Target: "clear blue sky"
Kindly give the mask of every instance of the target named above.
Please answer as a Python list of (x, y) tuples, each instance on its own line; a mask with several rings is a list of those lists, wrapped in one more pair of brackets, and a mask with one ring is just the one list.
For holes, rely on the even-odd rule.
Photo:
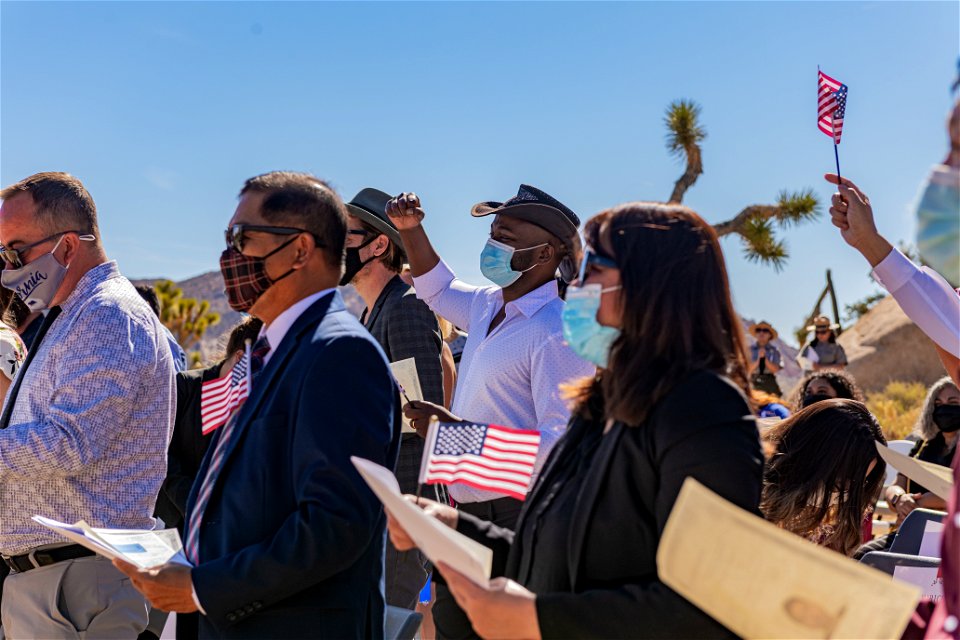
[[(188, 277), (216, 268), (224, 228), (244, 178), (271, 169), (308, 170), (331, 181), (346, 199), (364, 186), (421, 193), (428, 215), (427, 228), (439, 250), (464, 279), (482, 283), (477, 260), (489, 227), (467, 213), (474, 202), (508, 198), (522, 181), (545, 189), (584, 217), (626, 200), (667, 198), (682, 168), (665, 151), (662, 113), (671, 100), (688, 97), (700, 102), (709, 136), (704, 145), (705, 173), (684, 201), (713, 223), (729, 218), (747, 204), (772, 202), (779, 189), (813, 187), (825, 202), (831, 192), (820, 176), (834, 166), (831, 142), (815, 128), (815, 73), (817, 64), (850, 87), (840, 167), (873, 198), (881, 229), (894, 241), (914, 239), (913, 202), (928, 167), (946, 154), (945, 122), (960, 44), (960, 6), (957, 2), (807, 3), (156, 3), (150, 2), (0, 3), (0, 178), (4, 185), (40, 170), (66, 170), (83, 179), (97, 201), (106, 247), (128, 276)], [(844, 245), (824, 214), (820, 221), (789, 231), (790, 264), (781, 272), (745, 261), (737, 238), (723, 241), (738, 309), (746, 317), (767, 318), (788, 335), (810, 310), (831, 267), (842, 305), (877, 290), (861, 257)]]

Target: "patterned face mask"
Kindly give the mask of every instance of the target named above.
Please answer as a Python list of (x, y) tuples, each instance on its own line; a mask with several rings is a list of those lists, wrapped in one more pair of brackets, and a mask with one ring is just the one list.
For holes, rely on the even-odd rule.
[(225, 286), (229, 306), (234, 310), (240, 312), (245, 312), (249, 310), (266, 290), (275, 283), (294, 272), (292, 268), (278, 278), (272, 279), (266, 274), (265, 260), (290, 244), (297, 237), (293, 237), (263, 257), (253, 257), (242, 254), (233, 247), (228, 248), (220, 256), (220, 267)]

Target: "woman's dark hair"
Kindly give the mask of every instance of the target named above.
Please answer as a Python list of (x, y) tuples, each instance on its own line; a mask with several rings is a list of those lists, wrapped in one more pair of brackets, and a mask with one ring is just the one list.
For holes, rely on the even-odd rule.
[(814, 380), (823, 379), (831, 386), (836, 393), (838, 399), (850, 399), (861, 403), (865, 402), (865, 398), (854, 377), (849, 373), (840, 369), (813, 371), (802, 379), (791, 395), (788, 405), (792, 410), (797, 411), (802, 408), (803, 399), (809, 386)]
[(575, 400), (577, 416), (595, 420), (611, 418), (632, 426), (642, 425), (658, 402), (693, 372), (708, 370), (730, 377), (746, 396), (749, 392), (745, 341), (739, 317), (734, 311), (722, 252), (714, 229), (688, 208), (674, 204), (635, 202), (620, 205), (596, 215), (584, 227), (586, 243), (596, 252), (613, 260), (619, 269), (622, 288), (619, 293), (623, 318), (620, 335), (610, 349), (608, 369), (572, 387), (570, 396)]
[(245, 316), (230, 332), (226, 344), (224, 358), (228, 358), (238, 351), (244, 350), (246, 341), (249, 340), (251, 343), (256, 341), (263, 324), (261, 320), (252, 316)]
[[(868, 511), (878, 500), (885, 476), (885, 464), (876, 451), (875, 442), (886, 443), (879, 424), (862, 403), (845, 399), (834, 399), (816, 403), (770, 428), (764, 435), (764, 440), (773, 446), (774, 452), (765, 467), (760, 508), (766, 519), (789, 531), (805, 537), (812, 535), (824, 524), (834, 524), (834, 530), (821, 544), (849, 556), (857, 549), (862, 540), (862, 522)], [(838, 493), (838, 504), (831, 505), (831, 495)], [(867, 469), (874, 459), (876, 463), (868, 475)]]

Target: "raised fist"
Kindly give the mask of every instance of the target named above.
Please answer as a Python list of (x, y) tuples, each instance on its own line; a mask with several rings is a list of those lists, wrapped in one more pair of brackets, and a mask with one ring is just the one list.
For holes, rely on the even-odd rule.
[(385, 213), (399, 230), (412, 229), (420, 225), (425, 215), (424, 211), (421, 208), (420, 200), (415, 193), (403, 193), (388, 202), (385, 209)]

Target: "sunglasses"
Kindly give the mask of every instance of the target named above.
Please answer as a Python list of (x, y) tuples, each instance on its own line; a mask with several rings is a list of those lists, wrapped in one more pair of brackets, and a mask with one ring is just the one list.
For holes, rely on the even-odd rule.
[(826, 334), (830, 332), (830, 329), (816, 329), (815, 332), (817, 334)]
[(234, 224), (225, 231), (225, 238), (227, 246), (242, 254), (246, 240), (246, 233), (252, 231), (262, 232), (277, 235), (283, 235), (287, 236), (305, 233), (310, 234), (314, 239), (317, 246), (322, 248), (326, 246), (316, 235), (309, 231), (301, 228), (275, 226), (242, 224)]
[(599, 254), (591, 248), (586, 248), (583, 259), (581, 263), (578, 279), (581, 285), (583, 284), (588, 266), (592, 264), (604, 268), (618, 269), (616, 262), (611, 258)]
[(769, 334), (771, 333), (769, 329), (763, 328), (758, 328), (753, 331), (756, 333), (764, 333)]
[(58, 232), (36, 242), (24, 245), (16, 249), (8, 248), (0, 245), (0, 259), (4, 260), (5, 266), (16, 269), (22, 268), (24, 265), (23, 255), (31, 249), (56, 238), (59, 238), (69, 233), (73, 233), (78, 234), (79, 239), (83, 241), (94, 241), (96, 237), (91, 234), (82, 234), (79, 231), (71, 230), (70, 231)]

